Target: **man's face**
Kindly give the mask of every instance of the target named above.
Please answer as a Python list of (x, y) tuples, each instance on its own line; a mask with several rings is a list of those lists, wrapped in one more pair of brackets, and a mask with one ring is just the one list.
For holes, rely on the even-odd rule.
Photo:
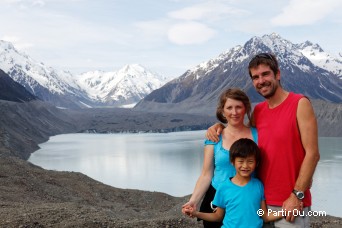
[(274, 73), (270, 68), (269, 66), (264, 64), (261, 64), (256, 67), (250, 69), (252, 81), (255, 88), (257, 92), (265, 98), (267, 99), (273, 96), (279, 86), (280, 75), (279, 71), (275, 76)]

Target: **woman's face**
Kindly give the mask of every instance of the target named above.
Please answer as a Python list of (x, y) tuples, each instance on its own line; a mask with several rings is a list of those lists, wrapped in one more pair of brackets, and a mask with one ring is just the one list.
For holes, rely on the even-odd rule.
[(246, 113), (246, 109), (245, 106), (242, 101), (236, 100), (229, 98), (228, 98), (225, 103), (223, 109), (223, 114), (227, 120), (227, 121), (230, 125), (234, 125), (243, 124), (244, 120), (244, 117)]

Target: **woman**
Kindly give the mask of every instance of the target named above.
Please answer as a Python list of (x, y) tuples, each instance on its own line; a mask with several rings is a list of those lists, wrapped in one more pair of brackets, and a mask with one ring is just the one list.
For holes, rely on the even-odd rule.
[[(256, 142), (257, 142), (257, 132), (255, 128), (247, 126), (244, 123), (245, 113), (251, 123), (251, 105), (248, 97), (242, 90), (235, 88), (224, 90), (220, 96), (216, 112), (218, 120), (227, 125), (222, 132), (219, 142), (216, 143), (208, 140), (205, 141), (203, 166), (201, 174), (198, 179), (192, 195), (189, 201), (182, 206), (182, 213), (189, 215), (189, 208), (197, 208), (202, 199), (200, 211), (205, 212), (213, 212), (214, 208), (211, 203), (214, 197), (218, 185), (229, 178), (235, 176), (235, 170), (231, 163), (229, 157), (229, 149), (235, 141), (241, 138), (249, 138)], [(205, 228), (222, 226), (222, 222), (212, 222), (202, 221)]]

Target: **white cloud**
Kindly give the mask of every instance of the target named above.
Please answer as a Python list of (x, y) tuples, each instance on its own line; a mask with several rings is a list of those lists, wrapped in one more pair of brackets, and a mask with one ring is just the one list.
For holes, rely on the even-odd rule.
[(177, 44), (181, 45), (196, 44), (200, 44), (205, 42), (212, 38), (216, 33), (216, 31), (212, 29), (201, 23), (195, 22), (185, 22), (187, 23), (182, 23), (173, 25), (169, 30), (168, 33), (168, 37), (171, 42)]
[(170, 20), (164, 19), (159, 19), (161, 20), (148, 21), (144, 21), (136, 23), (135, 22), (136, 29), (137, 27), (137, 32), (139, 36), (139, 40), (149, 43), (153, 42), (155, 46), (155, 44), (160, 42), (164, 39), (165, 39), (167, 32), (170, 26)]
[(41, 7), (45, 5), (46, 4), (45, 1), (40, 0), (36, 0), (32, 2), (32, 5), (35, 6), (40, 6)]
[[(201, 3), (190, 6), (185, 7), (178, 10), (172, 11), (167, 14), (169, 22), (168, 27), (167, 36), (170, 42), (180, 45), (185, 45), (200, 44), (204, 43), (212, 38), (219, 33), (218, 32), (217, 29), (223, 27), (217, 24), (218, 23), (227, 25), (230, 23), (226, 19), (230, 18), (238, 17), (242, 15), (246, 14), (246, 11), (231, 7), (227, 4), (220, 0), (213, 0), (211, 1), (205, 1)], [(223, 23), (224, 19), (228, 23)]]
[(233, 15), (240, 15), (246, 13), (244, 12), (246, 11), (227, 6), (227, 4), (223, 4), (218, 1), (209, 1), (203, 3), (184, 8), (179, 10), (170, 12), (168, 16), (175, 19), (190, 20), (208, 20), (213, 21), (222, 19), (223, 17), (227, 17)]
[(341, 0), (314, 0), (316, 1), (308, 0), (291, 0), (288, 5), (284, 8), (282, 13), (271, 20), (272, 25), (285, 26), (308, 25), (312, 24), (326, 17), (327, 16), (338, 7), (341, 7)]

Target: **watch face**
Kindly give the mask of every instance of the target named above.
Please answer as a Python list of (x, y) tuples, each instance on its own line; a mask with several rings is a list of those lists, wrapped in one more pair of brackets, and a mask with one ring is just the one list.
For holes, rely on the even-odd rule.
[(304, 197), (304, 193), (302, 192), (297, 192), (297, 195), (298, 199), (303, 199)]
[(291, 191), (296, 195), (297, 198), (301, 200), (304, 199), (304, 193), (300, 191), (295, 190)]

